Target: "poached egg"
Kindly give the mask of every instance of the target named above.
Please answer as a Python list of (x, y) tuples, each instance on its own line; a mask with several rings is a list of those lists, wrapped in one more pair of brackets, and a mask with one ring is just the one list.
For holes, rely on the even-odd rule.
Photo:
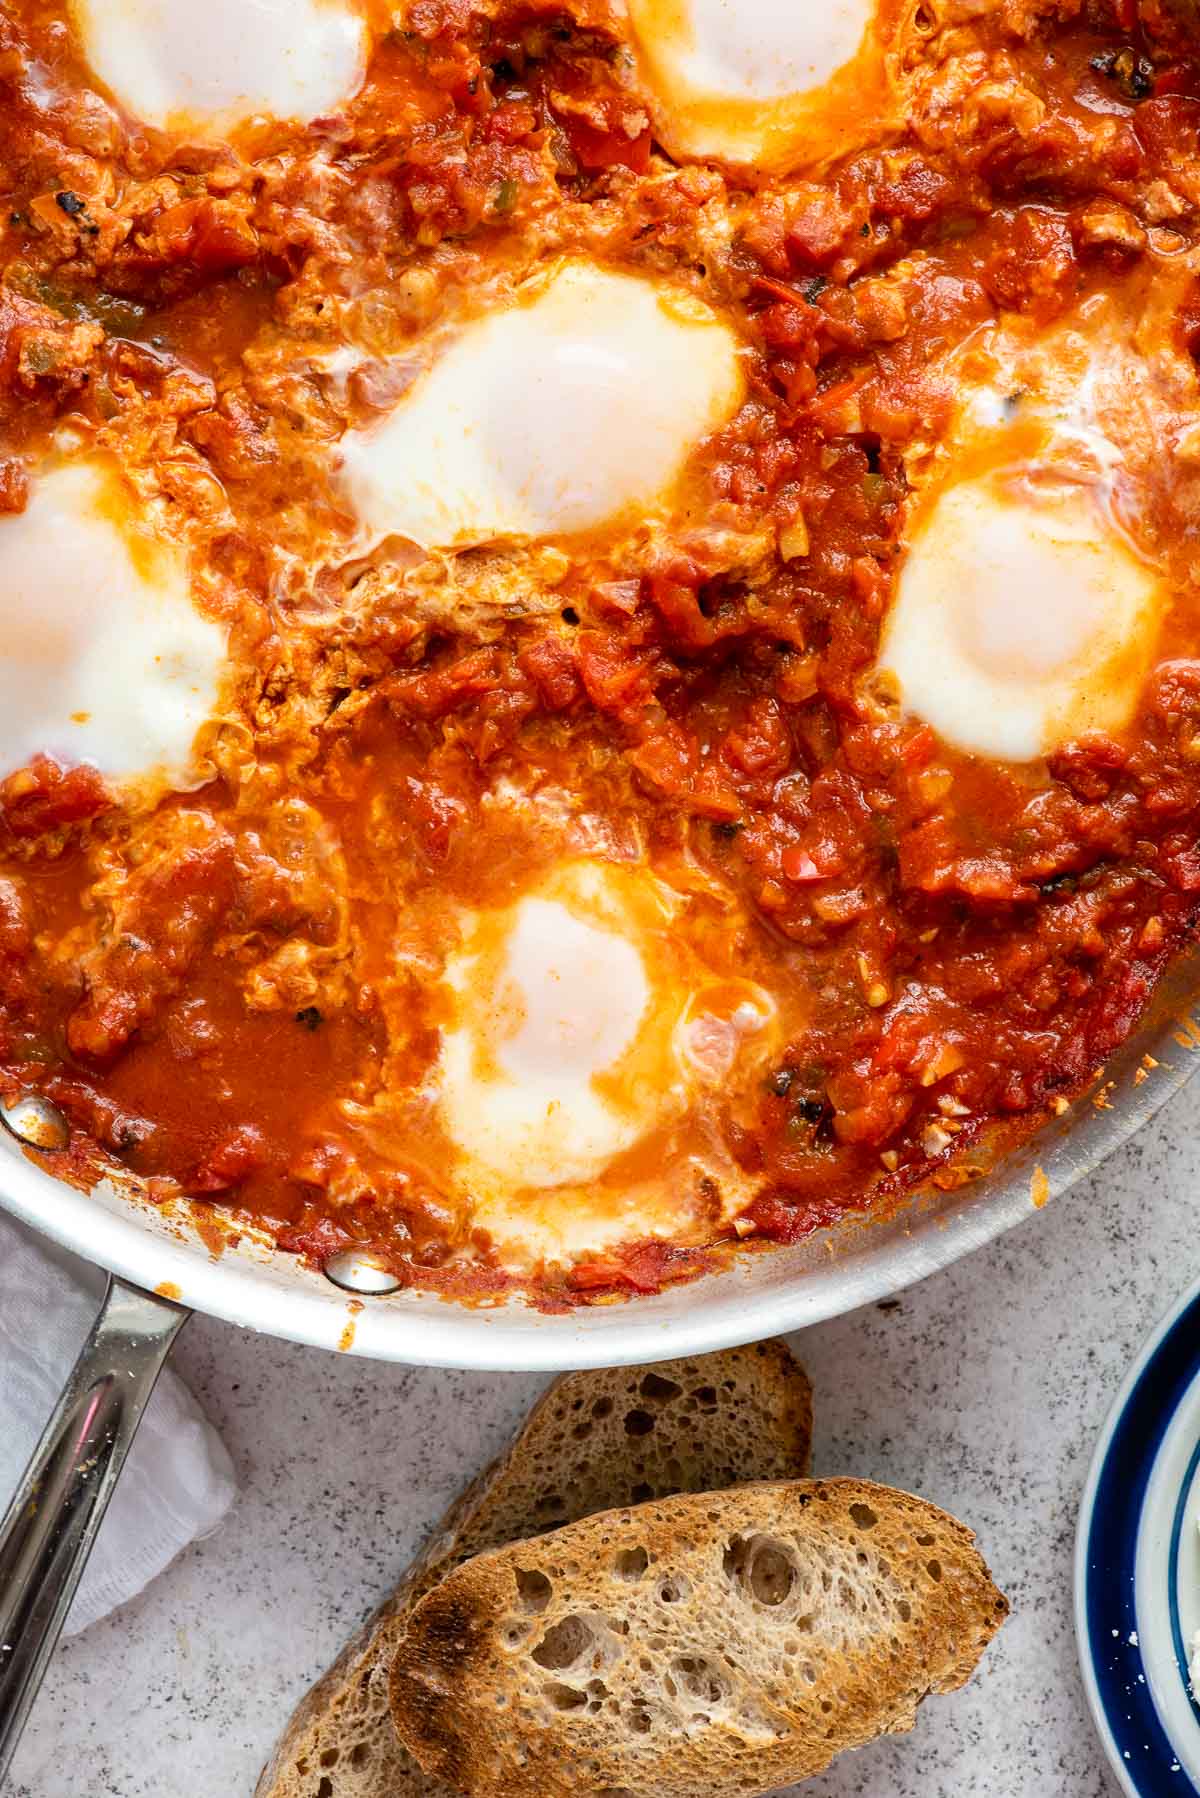
[(152, 128), (181, 135), (206, 137), (222, 133), (257, 115), (306, 122), (337, 107), (352, 96), (364, 78), (369, 47), (366, 21), (356, 0), (209, 0), (201, 7), (192, 0), (70, 0), (82, 51), (93, 74), (128, 113)]
[(350, 503), (371, 546), (394, 534), (427, 549), (460, 549), (499, 539), (570, 534), (644, 512), (669, 494), (696, 444), (727, 421), (746, 391), (737, 340), (727, 326), (684, 291), (573, 260), (528, 284), (513, 303), (475, 319), (444, 346), (381, 424), (348, 433), (342, 442), (342, 480)]
[(707, 1140), (695, 1117), (700, 1102), (768, 1053), (777, 1033), (774, 1002), (761, 985), (708, 967), (680, 924), (680, 897), (639, 866), (578, 860), (559, 867), (508, 905), (464, 918), (461, 945), (444, 972), (451, 1010), (435, 1078), (439, 1124), (459, 1160), (459, 1175), (471, 1192), (475, 1223), (490, 1232), (504, 1256), (557, 1256), (677, 1229), (695, 1201)]
[(1011, 324), (998, 327), (974, 362), (988, 378), (969, 385), (951, 434), (941, 478), (930, 482), (914, 506), (905, 560), (877, 662), (898, 688), (903, 704), (958, 749), (996, 760), (1030, 763), (1090, 729), (1117, 734), (1129, 724), (1152, 662), (1167, 596), (1161, 570), (1144, 545), (1145, 486), (1135, 455), (1151, 409), (1135, 363), (1102, 331), (1059, 330), (1029, 341)]
[(876, 130), (887, 109), (889, 89), (880, 0), (827, 0), (820, 6), (797, 0), (629, 0), (629, 16), (642, 79), (652, 98), (657, 136), (674, 158), (713, 159), (780, 174), (804, 163), (824, 164), (860, 142), (865, 128)]
[(153, 779), (180, 788), (195, 782), (193, 746), (197, 731), (215, 710), (226, 661), (225, 631), (193, 606), (184, 554), (148, 528), (116, 471), (98, 457), (81, 457), (35, 474), (25, 511), (0, 518), (0, 585), (9, 622), (5, 653), (0, 660), (0, 778), (23, 767), (41, 753), (65, 766), (92, 763), (111, 784)]

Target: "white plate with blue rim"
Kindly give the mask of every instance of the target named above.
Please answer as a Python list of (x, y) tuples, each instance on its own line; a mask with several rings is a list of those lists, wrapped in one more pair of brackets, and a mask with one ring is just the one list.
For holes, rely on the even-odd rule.
[(1082, 1500), (1076, 1546), (1075, 1617), (1083, 1679), (1096, 1726), (1118, 1779), (1131, 1798), (1184, 1798), (1200, 1793), (1200, 1711), (1188, 1677), (1189, 1648), (1200, 1626), (1200, 1281), (1196, 1282), (1154, 1330), (1126, 1378), (1101, 1432)]

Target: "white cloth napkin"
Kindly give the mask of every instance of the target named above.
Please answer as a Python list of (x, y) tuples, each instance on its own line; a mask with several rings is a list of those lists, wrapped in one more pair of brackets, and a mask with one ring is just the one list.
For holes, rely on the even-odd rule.
[[(160, 1376), (141, 1423), (67, 1619), (64, 1634), (76, 1634), (137, 1594), (188, 1545), (214, 1531), (234, 1500), (236, 1485), (230, 1456), (188, 1389), (168, 1367)], [(0, 1513), (6, 1507), (95, 1316), (105, 1279), (99, 1270), (39, 1238), (0, 1213)]]

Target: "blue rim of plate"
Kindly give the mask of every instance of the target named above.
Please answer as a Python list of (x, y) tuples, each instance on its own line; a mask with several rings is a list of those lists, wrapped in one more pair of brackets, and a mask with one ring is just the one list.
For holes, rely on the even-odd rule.
[[(1135, 1606), (1136, 1557), (1143, 1506), (1155, 1461), (1180, 1403), (1200, 1373), (1200, 1282), (1194, 1283), (1151, 1333), (1125, 1378), (1101, 1431), (1081, 1501), (1075, 1556), (1075, 1621), (1083, 1682), (1096, 1727), (1115, 1773), (1130, 1798), (1178, 1798), (1197, 1789), (1181, 1766), (1155, 1706), (1142, 1655)], [(1193, 1452), (1174, 1510), (1169, 1556), (1171, 1575), (1167, 1596), (1171, 1631), (1180, 1677), (1187, 1688), (1187, 1662), (1178, 1610), (1176, 1570), (1188, 1496), (1200, 1459), (1200, 1443)]]
[[(1191, 1454), (1179, 1492), (1173, 1516), (1169, 1553), (1169, 1565), (1172, 1570), (1177, 1569), (1188, 1501), (1200, 1462), (1200, 1440)], [(1172, 1576), (1168, 1588), (1169, 1618), (1173, 1645), (1177, 1664), (1182, 1669), (1190, 1690), (1188, 1675), (1189, 1659), (1184, 1641), (1178, 1601), (1178, 1581)], [(1200, 1705), (1192, 1693), (1192, 1708), (1200, 1715)]]

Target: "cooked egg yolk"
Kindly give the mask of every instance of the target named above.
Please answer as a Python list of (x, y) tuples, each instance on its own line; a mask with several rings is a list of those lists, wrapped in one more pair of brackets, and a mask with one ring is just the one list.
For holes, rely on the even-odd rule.
[(1132, 716), (1152, 655), (1158, 617), (1158, 581), (1115, 531), (1090, 489), (1060, 484), (1040, 490), (1018, 476), (998, 474), (957, 484), (942, 494), (909, 550), (879, 662), (898, 680), (904, 704), (958, 748), (999, 760), (1030, 761), (1087, 730), (1120, 731)]
[(1031, 762), (1090, 729), (1118, 734), (1130, 723), (1153, 659), (1167, 595), (1160, 571), (1142, 548), (1149, 479), (1142, 440), (1158, 403), (1149, 375), (1101, 313), (1082, 332), (1073, 323), (1038, 336), (1016, 321), (994, 328), (969, 354), (958, 412), (944, 455), (944, 475), (917, 492), (905, 556), (877, 664), (898, 685), (901, 702), (959, 749), (999, 761)]
[(876, 0), (831, 0), (820, 6), (777, 0), (629, 0), (629, 14), (643, 79), (655, 101), (657, 135), (676, 158), (716, 159), (778, 173), (806, 162), (827, 163), (860, 140), (865, 122), (876, 131), (887, 105), (888, 82)]
[(225, 662), (225, 632), (192, 605), (184, 557), (145, 527), (119, 477), (98, 459), (86, 458), (49, 469), (35, 477), (25, 511), (0, 519), (0, 582), (10, 623), (4, 658), (0, 658), (0, 773), (12, 772), (42, 753), (66, 766), (91, 763), (113, 782), (151, 776), (184, 786), (194, 778), (192, 756), (195, 734), (214, 709)]
[(306, 122), (344, 103), (362, 83), (368, 47), (366, 23), (355, 0), (208, 0), (201, 6), (194, 0), (70, 0), (85, 59), (119, 104), (137, 119), (160, 130), (207, 137), (257, 115)]
[(725, 422), (742, 399), (744, 384), (736, 339), (710, 312), (681, 291), (571, 262), (517, 303), (474, 321), (442, 352), (380, 426), (350, 433), (343, 441), (343, 474), (350, 502), (373, 544), (392, 534), (427, 548), (462, 548), (501, 538), (537, 538), (602, 525), (635, 508), (639, 517), (672, 487), (696, 443)]
[(642, 959), (632, 942), (573, 914), (561, 902), (530, 897), (518, 903), (506, 925), (496, 990), (486, 996), (464, 991), (467, 1011), (477, 1008), (482, 997), (485, 1010), (462, 1030), (449, 1032), (444, 1043), (443, 1096), (450, 1132), (457, 1144), (494, 1173), (537, 1187), (588, 1179), (637, 1138), (640, 1106), (622, 1107), (604, 1088), (604, 1079), (633, 1046), (652, 998)]
[[(747, 980), (719, 978), (702, 967), (678, 928), (678, 899), (645, 872), (609, 863), (570, 862), (508, 908), (467, 919), (463, 948), (446, 969), (454, 1016), (443, 1037), (437, 1087), (441, 1127), (464, 1163), (478, 1224), (519, 1240), (533, 1222), (555, 1239), (578, 1226), (589, 1244), (639, 1233), (638, 1204), (647, 1205), (636, 1163), (638, 1146), (651, 1143), (656, 1176), (655, 1206), (683, 1203), (662, 1178), (664, 1132), (684, 1123), (695, 1100), (721, 1087), (742, 1055), (767, 1045), (775, 1007), (763, 990)], [(648, 1234), (658, 1220), (642, 1212), (639, 1232)], [(606, 1192), (602, 1182), (616, 1166), (623, 1174)]]

